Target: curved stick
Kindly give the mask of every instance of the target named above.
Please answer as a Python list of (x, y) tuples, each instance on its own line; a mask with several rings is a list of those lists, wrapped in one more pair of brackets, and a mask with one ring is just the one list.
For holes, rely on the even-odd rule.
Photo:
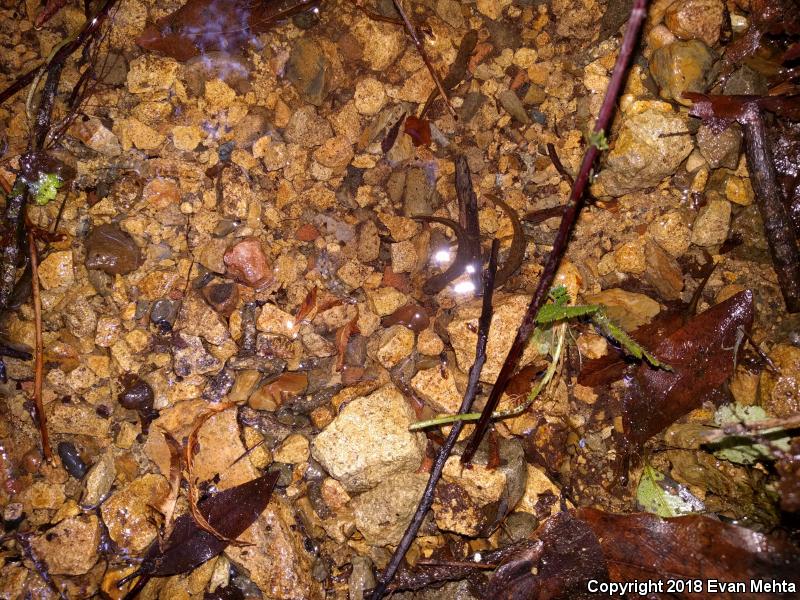
[(520, 267), (524, 259), (526, 242), (525, 234), (516, 211), (503, 201), (494, 197), (489, 197), (495, 204), (501, 207), (512, 222), (513, 236), (511, 246), (506, 260), (502, 268), (498, 271), (495, 282), (496, 287), (501, 287)]
[(458, 243), (458, 249), (455, 258), (450, 266), (443, 272), (428, 279), (423, 286), (423, 290), (426, 294), (435, 295), (445, 288), (448, 284), (466, 272), (470, 260), (469, 247), (465, 230), (456, 222), (448, 218), (432, 216), (417, 216), (413, 219), (423, 222), (433, 222), (441, 224), (452, 229), (456, 236)]

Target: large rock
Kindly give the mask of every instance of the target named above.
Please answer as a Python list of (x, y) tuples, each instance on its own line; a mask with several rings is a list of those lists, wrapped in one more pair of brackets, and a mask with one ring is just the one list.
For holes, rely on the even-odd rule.
[(692, 138), (688, 135), (679, 135), (688, 129), (685, 118), (673, 112), (671, 106), (661, 102), (636, 102), (628, 111), (613, 147), (608, 155), (606, 167), (601, 171), (592, 187), (592, 193), (597, 196), (619, 196), (658, 185), (666, 177), (671, 176), (693, 149)]
[(683, 97), (684, 92), (704, 92), (708, 84), (708, 77), (713, 61), (712, 51), (702, 42), (698, 40), (689, 41), (678, 41), (657, 49), (653, 54), (650, 64), (651, 73), (660, 89), (661, 97), (668, 100), (673, 100), (687, 106), (691, 105), (691, 101)]
[[(496, 381), (497, 376), (514, 339), (530, 300), (529, 295), (497, 293), (493, 302), (494, 308), (487, 344), (487, 359), (481, 373), (481, 381), (492, 384)], [(478, 320), (481, 310), (482, 299), (477, 299), (457, 307), (454, 317), (447, 328), (455, 352), (458, 365), (463, 371), (468, 371), (475, 359)], [(536, 343), (530, 343), (523, 355), (520, 366), (524, 366), (532, 362), (539, 354)]]
[(354, 399), (341, 412), (312, 442), (312, 454), (335, 479), (339, 480), (348, 491), (364, 491), (374, 487), (392, 475), (403, 472), (414, 472), (420, 465), (424, 456), (425, 440), (423, 435), (409, 432), (408, 427), (416, 420), (414, 413), (401, 394), (393, 385), (388, 385), (367, 396)]
[(468, 467), (463, 466), (458, 455), (451, 456), (445, 465), (441, 481), (437, 486), (433, 508), (436, 524), (440, 529), (468, 536), (488, 536), (506, 515), (522, 498), (526, 485), (527, 471), (521, 442), (515, 440), (501, 440), (499, 444), (500, 467), (489, 466), (489, 453), (483, 444)]
[(87, 573), (97, 561), (100, 538), (99, 519), (93, 514), (66, 518), (44, 534), (35, 537), (31, 542), (32, 549), (38, 559), (44, 560), (51, 575), (81, 575)]
[(228, 558), (247, 573), (250, 579), (258, 586), (264, 597), (273, 600), (321, 600), (324, 596), (321, 584), (312, 577), (312, 558), (305, 548), (304, 538), (295, 522), (295, 516), (291, 508), (279, 497), (274, 495), (267, 507), (255, 522), (238, 538), (248, 546), (228, 546), (225, 552)]
[(419, 473), (399, 473), (386, 479), (376, 487), (354, 498), (351, 503), (354, 512), (356, 525), (368, 544), (376, 546), (393, 545), (398, 544), (414, 513), (427, 483), (428, 475)]

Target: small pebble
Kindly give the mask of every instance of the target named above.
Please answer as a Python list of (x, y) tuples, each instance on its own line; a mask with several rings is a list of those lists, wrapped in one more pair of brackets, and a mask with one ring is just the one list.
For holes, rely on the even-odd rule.
[(76, 479), (80, 480), (84, 477), (87, 471), (87, 466), (83, 460), (74, 444), (70, 442), (59, 442), (57, 449), (63, 465), (69, 474)]
[(124, 390), (118, 397), (119, 404), (125, 408), (140, 411), (145, 411), (153, 408), (154, 394), (152, 387), (138, 376), (126, 373), (123, 377)]

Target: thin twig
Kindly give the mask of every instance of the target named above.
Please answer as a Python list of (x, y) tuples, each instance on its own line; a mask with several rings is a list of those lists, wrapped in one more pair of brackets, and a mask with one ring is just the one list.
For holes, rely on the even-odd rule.
[[(593, 166), (599, 154), (598, 144), (591, 144), (586, 151), (569, 199), (564, 211), (557, 235), (537, 287), (526, 312), (478, 423), (461, 458), (462, 465), (468, 463), (474, 455), (491, 422), (491, 418), (518, 364), (528, 340), (536, 325), (536, 317), (547, 296), (562, 258), (566, 251), (570, 235), (584, 201), (584, 195)], [(647, 0), (635, 0), (612, 76), (594, 128), (594, 134), (600, 136), (607, 130), (616, 107), (616, 100), (620, 92), (627, 73), (627, 68), (639, 36), (639, 32), (646, 16)]]
[[(433, 502), (436, 486), (442, 474), (445, 464), (463, 429), (464, 422), (455, 422), (445, 442), (440, 449), (430, 473), (429, 479), (416, 511), (389, 563), (370, 596), (371, 600), (380, 600), (384, 595), (387, 585), (391, 582), (420, 528)], [(494, 287), (494, 280), (497, 269), (497, 258), (499, 243), (495, 238), (492, 245), (489, 262), (484, 279), (484, 294), (478, 329), (475, 360), (469, 372), (468, 383), (459, 413), (467, 413), (471, 408), (477, 394), (480, 373), (486, 360), (486, 349), (492, 314), (492, 299)]]
[(31, 270), (32, 274), (31, 288), (35, 322), (35, 363), (34, 386), (34, 398), (37, 421), (41, 437), (42, 447), (44, 457), (49, 463), (53, 457), (51, 450), (42, 395), (44, 356), (43, 349), (41, 303), (38, 274), (38, 253), (34, 236), (32, 232), (28, 232), (28, 238)]
[(430, 60), (418, 35), (416, 29), (411, 22), (401, 4), (401, 0), (393, 0), (394, 5), (403, 22), (416, 48), (423, 60), (433, 79), (438, 90), (445, 102), (449, 112), (455, 120), (459, 119), (450, 101), (449, 96), (441, 79)]
[(56, 594), (60, 600), (67, 600), (67, 597), (54, 581), (48, 570), (47, 565), (43, 560), (36, 555), (29, 540), (29, 534), (21, 533), (17, 533), (15, 538), (21, 549), (24, 556), (30, 561), (37, 573), (48, 587)]
[[(42, 64), (47, 64), (48, 71), (54, 64), (62, 63), (76, 50), (92, 37), (105, 21), (112, 7), (116, 4), (118, 0), (107, 0), (93, 18), (87, 20), (80, 32), (58, 49), (50, 59)], [(19, 77), (7, 88), (0, 93), (0, 104), (26, 87), (33, 81), (42, 67), (41, 65)]]

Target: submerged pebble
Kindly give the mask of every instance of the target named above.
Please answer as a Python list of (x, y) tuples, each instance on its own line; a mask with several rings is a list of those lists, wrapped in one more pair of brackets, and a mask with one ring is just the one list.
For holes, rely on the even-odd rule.
[(105, 224), (94, 228), (90, 233), (86, 242), (86, 267), (90, 269), (97, 269), (113, 275), (130, 273), (138, 268), (142, 263), (140, 250), (132, 236), (111, 224)]

